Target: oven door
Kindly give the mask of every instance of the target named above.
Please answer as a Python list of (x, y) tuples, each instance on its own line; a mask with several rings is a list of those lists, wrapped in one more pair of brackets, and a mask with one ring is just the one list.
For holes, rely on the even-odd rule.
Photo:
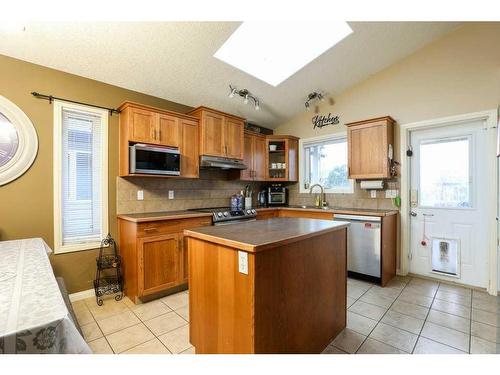
[(282, 205), (286, 203), (285, 200), (285, 193), (283, 192), (270, 192), (269, 195), (268, 204), (271, 205)]
[(178, 149), (145, 145), (143, 144), (136, 144), (129, 147), (130, 151), (130, 173), (156, 174), (163, 175), (172, 175), (176, 176), (180, 175), (180, 155)]

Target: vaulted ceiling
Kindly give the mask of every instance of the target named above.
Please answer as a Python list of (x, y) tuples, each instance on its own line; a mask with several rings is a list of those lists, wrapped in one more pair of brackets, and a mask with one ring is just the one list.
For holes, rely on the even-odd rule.
[[(354, 32), (276, 87), (259, 80), (213, 57), (217, 50), (238, 26), (240, 22), (165, 22), (55, 23), (27, 23), (24, 32), (0, 32), (0, 54), (9, 56), (173, 101), (192, 106), (205, 105), (242, 116), (258, 124), (269, 127), (275, 127), (304, 110), (304, 102), (309, 92), (320, 90), (334, 97), (344, 90), (409, 55), (420, 48), (460, 26), (458, 22), (348, 22)], [(247, 89), (260, 99), (261, 111), (255, 111), (251, 105), (245, 105), (240, 97), (228, 98), (229, 84)], [(297, 44), (297, 48), (315, 36), (313, 31)]]

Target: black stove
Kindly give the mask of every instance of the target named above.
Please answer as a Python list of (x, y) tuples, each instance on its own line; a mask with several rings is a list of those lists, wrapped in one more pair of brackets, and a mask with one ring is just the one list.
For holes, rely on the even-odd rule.
[(240, 223), (246, 221), (255, 220), (257, 213), (255, 209), (231, 210), (231, 207), (214, 207), (212, 208), (191, 209), (191, 211), (203, 212), (207, 212), (212, 213), (213, 217), (213, 221), (214, 225), (234, 223)]

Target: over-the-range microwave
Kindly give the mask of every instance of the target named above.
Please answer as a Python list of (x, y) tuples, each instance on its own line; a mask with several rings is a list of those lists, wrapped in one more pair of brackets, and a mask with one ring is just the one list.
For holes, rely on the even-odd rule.
[(129, 171), (133, 174), (148, 174), (171, 175), (176, 176), (180, 175), (180, 154), (178, 148), (172, 148), (138, 143), (133, 145), (129, 146)]

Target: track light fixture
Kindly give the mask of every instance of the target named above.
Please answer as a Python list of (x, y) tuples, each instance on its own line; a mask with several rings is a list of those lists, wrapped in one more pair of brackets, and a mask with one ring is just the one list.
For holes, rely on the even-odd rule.
[(317, 100), (318, 101), (323, 101), (324, 99), (324, 94), (314, 91), (316, 92), (309, 93), (307, 99), (304, 104), (307, 111), (311, 110), (310, 109), (310, 102)]
[(260, 110), (260, 103), (258, 99), (254, 96), (246, 89), (239, 90), (235, 87), (229, 85), (230, 91), (228, 95), (231, 99), (232, 98), (236, 95), (238, 95), (243, 98), (244, 98), (244, 104), (248, 104), (250, 99), (254, 102), (254, 106), (255, 110)]

